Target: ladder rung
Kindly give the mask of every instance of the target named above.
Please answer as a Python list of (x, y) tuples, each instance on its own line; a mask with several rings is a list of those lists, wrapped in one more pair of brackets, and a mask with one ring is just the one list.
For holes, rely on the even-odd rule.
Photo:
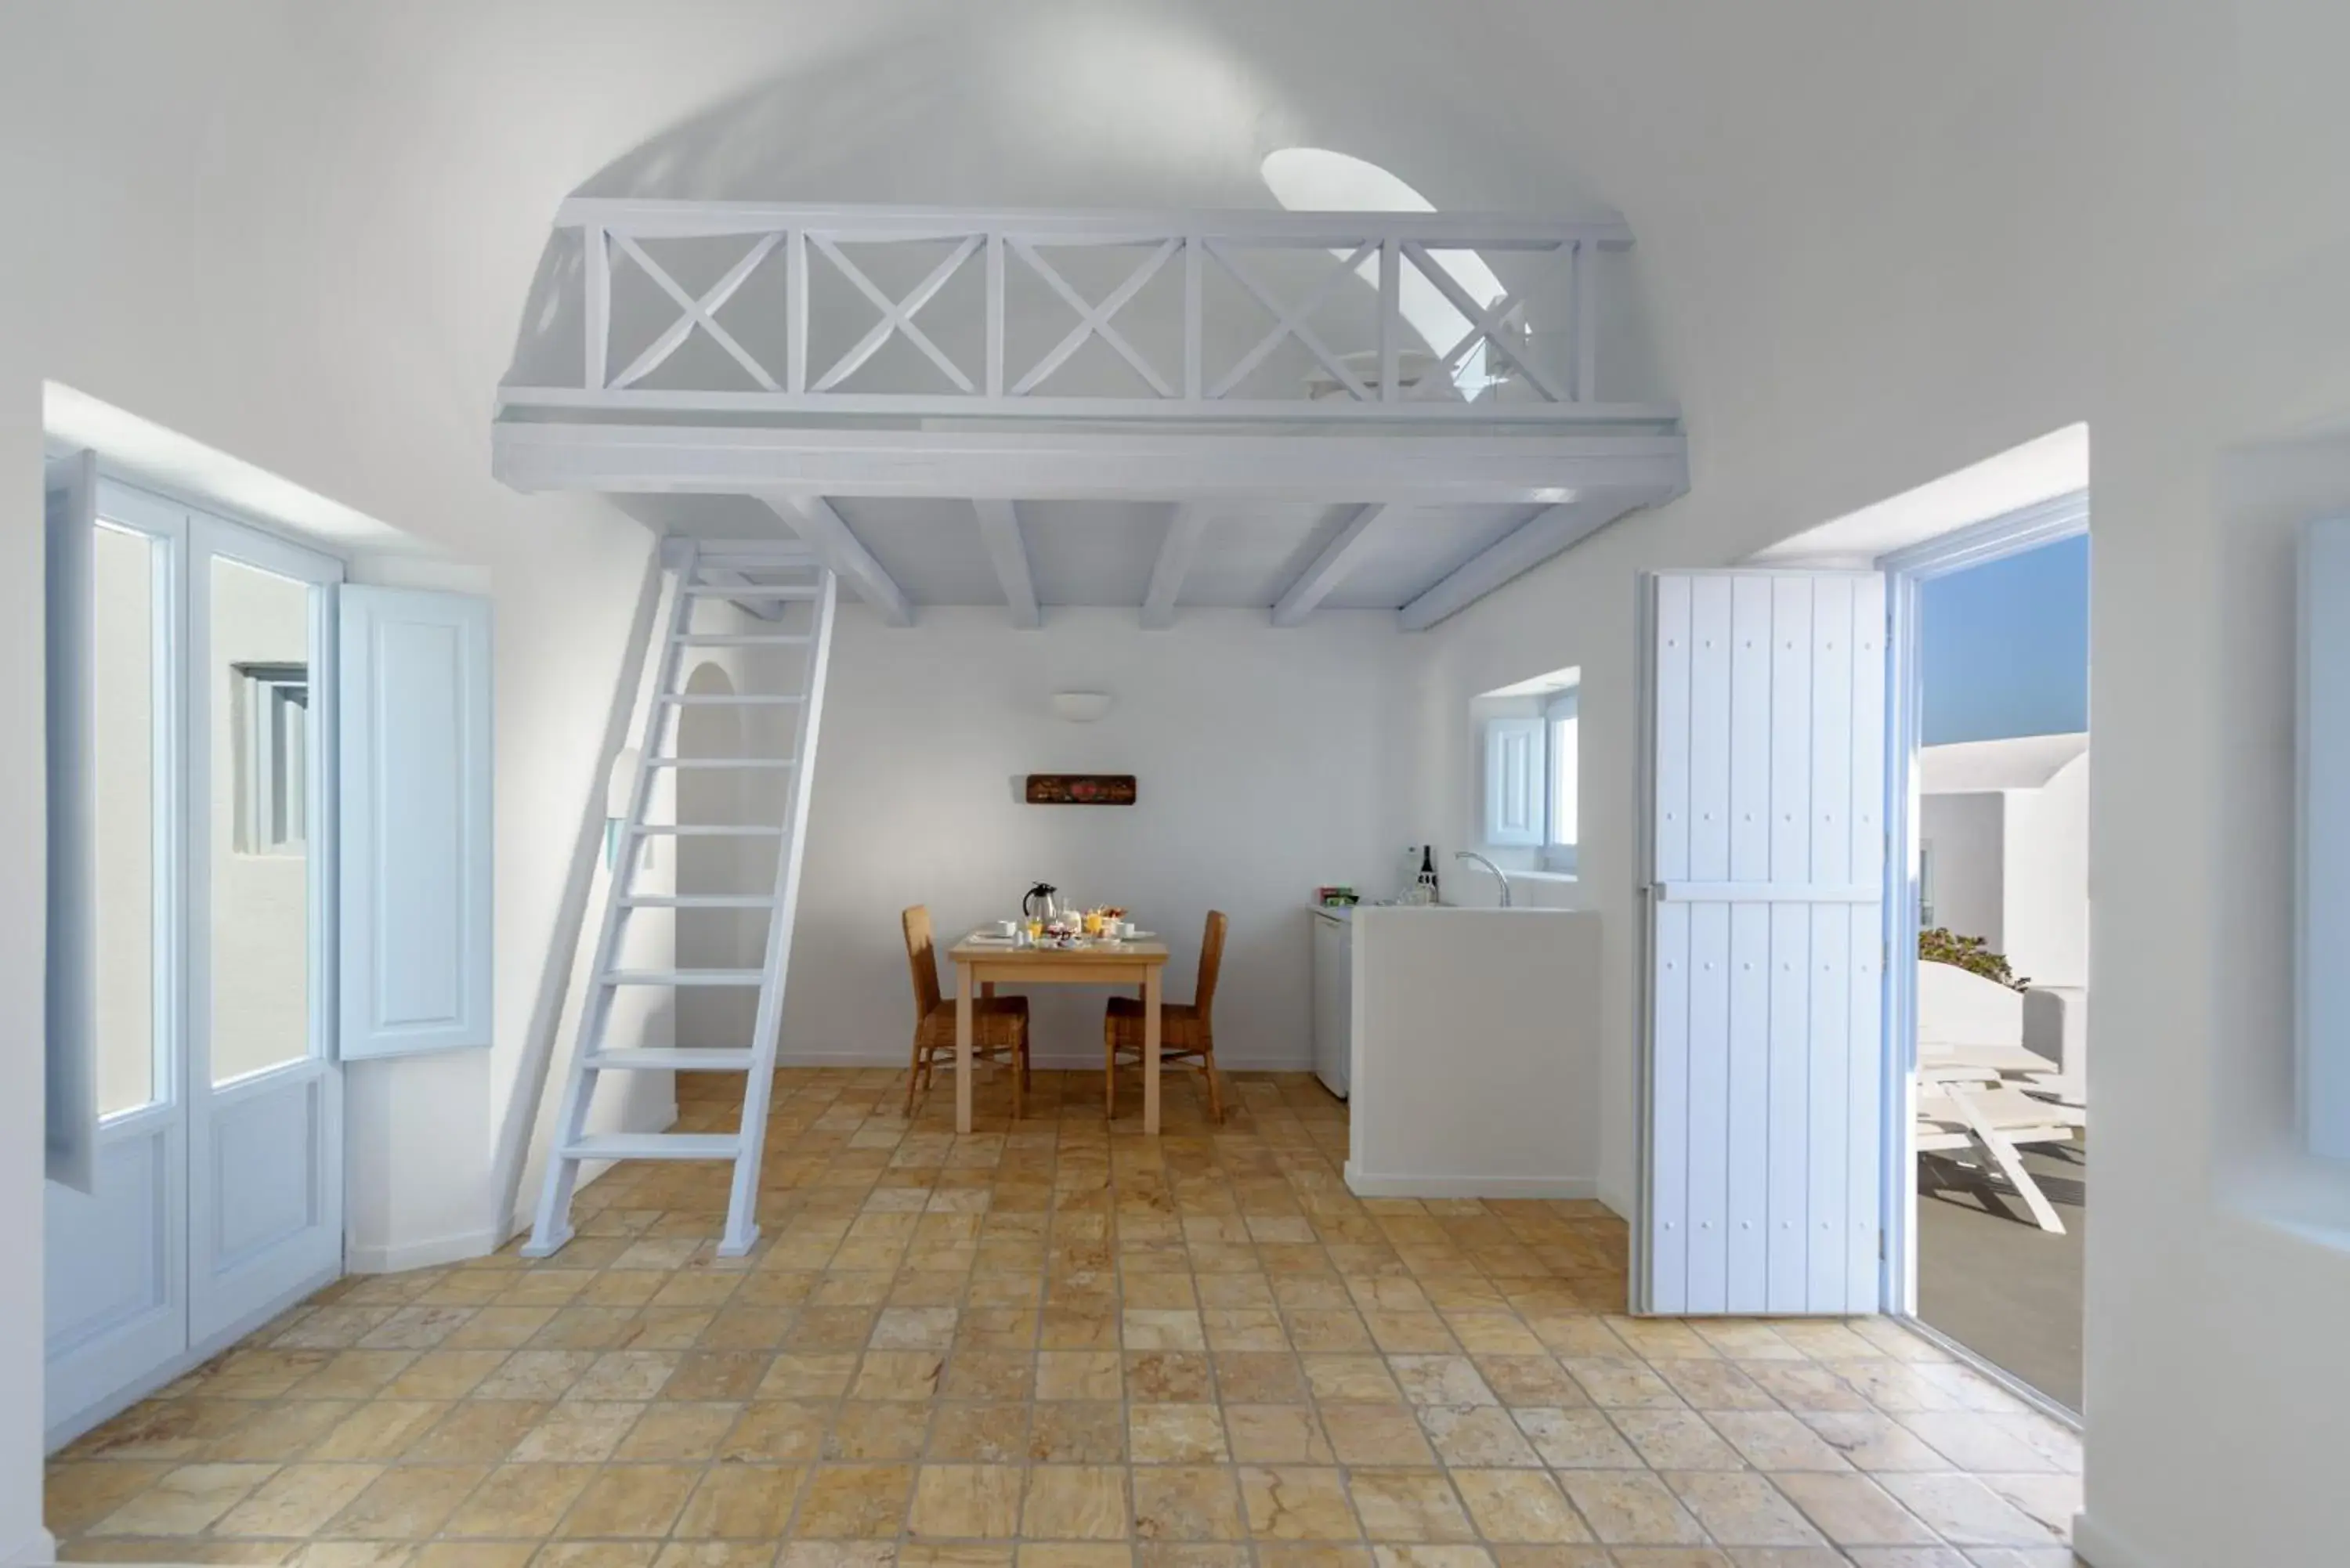
[(607, 1051), (589, 1055), (583, 1064), (592, 1070), (750, 1071), (754, 1065), (754, 1053), (748, 1049), (658, 1048)]
[(694, 695), (664, 693), (659, 698), (662, 703), (673, 706), (779, 706), (803, 703), (806, 701), (803, 695), (763, 694)]
[(633, 832), (639, 835), (688, 837), (745, 837), (781, 836), (784, 831), (781, 826), (753, 825), (698, 825), (639, 824), (634, 826)]
[(813, 600), (817, 595), (818, 589), (811, 585), (783, 585), (732, 584), (694, 582), (686, 585), (685, 591), (689, 597), (768, 600)]
[(768, 909), (774, 907), (775, 899), (769, 897), (754, 895), (632, 895), (622, 898), (623, 906), (634, 908), (702, 909)]
[(806, 634), (727, 634), (689, 633), (679, 636), (675, 640), (681, 646), (702, 647), (727, 647), (806, 645), (812, 639)]
[(563, 1147), (559, 1153), (565, 1159), (705, 1159), (733, 1160), (741, 1151), (739, 1137), (732, 1134), (662, 1134), (640, 1133), (587, 1136)]
[(748, 987), (763, 985), (764, 979), (764, 971), (759, 970), (675, 970), (670, 971), (608, 971), (600, 978), (606, 985)]
[(761, 769), (787, 768), (795, 765), (796, 758), (682, 758), (656, 756), (646, 760), (650, 766), (686, 770)]

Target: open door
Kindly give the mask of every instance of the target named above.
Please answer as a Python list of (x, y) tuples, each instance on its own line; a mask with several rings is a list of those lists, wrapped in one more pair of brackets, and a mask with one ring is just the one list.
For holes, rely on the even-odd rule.
[(1850, 1314), (1880, 1308), (1886, 596), (1878, 573), (1726, 571), (1649, 575), (1640, 586), (1644, 742), (1642, 1207), (1634, 1232), (1633, 1310), (1656, 1314)]

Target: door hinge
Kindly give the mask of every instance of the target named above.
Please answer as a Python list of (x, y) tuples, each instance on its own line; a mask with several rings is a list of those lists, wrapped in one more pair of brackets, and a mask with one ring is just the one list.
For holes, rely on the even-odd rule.
[(1880, 1229), (1877, 1234), (1877, 1250), (1878, 1260), (1883, 1261), (1887, 1257), (1886, 1233)]

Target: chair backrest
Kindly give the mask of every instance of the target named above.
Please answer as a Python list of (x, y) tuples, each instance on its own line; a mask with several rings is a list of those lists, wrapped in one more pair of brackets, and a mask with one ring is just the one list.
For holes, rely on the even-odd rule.
[(902, 924), (916, 1003), (918, 1024), (941, 1004), (942, 997), (938, 974), (931, 919), (925, 906), (915, 906), (903, 910)]
[(1223, 912), (1211, 910), (1206, 919), (1194, 996), (1194, 1006), (1202, 1023), (1209, 1020), (1219, 976), (1229, 919)]

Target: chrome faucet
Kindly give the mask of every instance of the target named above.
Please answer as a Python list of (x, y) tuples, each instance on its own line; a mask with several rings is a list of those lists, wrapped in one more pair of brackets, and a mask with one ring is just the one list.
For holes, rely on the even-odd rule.
[(1509, 877), (1498, 865), (1481, 854), (1464, 850), (1455, 852), (1456, 860), (1471, 861), (1482, 867), (1495, 877), (1499, 884), (1499, 908), (1505, 909), (1512, 908), (1512, 891)]

